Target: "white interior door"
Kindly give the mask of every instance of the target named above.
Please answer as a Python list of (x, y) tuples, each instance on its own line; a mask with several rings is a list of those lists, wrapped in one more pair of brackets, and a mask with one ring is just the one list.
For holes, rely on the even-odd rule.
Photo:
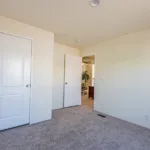
[(68, 55), (66, 55), (65, 58), (65, 77), (64, 94), (64, 107), (68, 107), (72, 106), (81, 105), (81, 81), (82, 65), (82, 58), (80, 57)]
[(30, 123), (29, 122), (29, 115), (30, 93), (30, 72), (31, 62), (30, 64), (31, 58), (31, 41), (26, 39), (21, 38), (5, 34), (0, 33), (0, 130), (2, 130), (22, 125)]

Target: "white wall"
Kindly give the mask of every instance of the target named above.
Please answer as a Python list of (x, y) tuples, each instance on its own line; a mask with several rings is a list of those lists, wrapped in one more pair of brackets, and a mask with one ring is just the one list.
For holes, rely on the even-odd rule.
[(82, 55), (84, 56), (94, 54), (96, 54), (96, 64), (95, 87), (95, 110), (99, 111), (103, 113), (129, 121), (137, 124), (143, 126), (150, 128), (150, 28), (136, 33), (134, 33), (120, 37), (119, 38), (103, 42), (101, 44), (89, 48), (84, 50)]
[(34, 123), (42, 121), (51, 119), (52, 105), (52, 87), (53, 67), (53, 57), (54, 37), (53, 33), (45, 31), (41, 29), (30, 26), (26, 24), (21, 23), (14, 20), (11, 20), (7, 18), (0, 16), (0, 32), (6, 32), (6, 33), (15, 35), (23, 37), (31, 38), (33, 39), (32, 48), (32, 77), (31, 82), (32, 80), (31, 97), (31, 102), (30, 119), (30, 123)]
[(54, 75), (53, 84), (53, 109), (58, 109), (63, 107), (63, 92), (64, 76), (64, 55), (67, 54), (73, 55), (80, 56), (80, 50), (76, 48), (71, 47), (66, 45), (59, 44), (55, 42), (54, 47), (54, 70), (53, 77)]

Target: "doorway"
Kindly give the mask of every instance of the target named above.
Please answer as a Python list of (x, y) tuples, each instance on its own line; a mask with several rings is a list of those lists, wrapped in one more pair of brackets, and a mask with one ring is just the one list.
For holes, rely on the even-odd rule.
[(81, 90), (82, 96), (82, 105), (86, 105), (93, 109), (94, 107), (94, 87), (95, 79), (94, 81), (95, 77), (95, 55), (90, 55), (92, 56), (86, 56), (82, 58), (82, 83), (81, 88), (82, 92)]

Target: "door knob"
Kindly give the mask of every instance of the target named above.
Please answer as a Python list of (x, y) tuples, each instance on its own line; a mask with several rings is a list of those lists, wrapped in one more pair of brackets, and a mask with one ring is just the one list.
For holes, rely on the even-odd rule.
[(65, 82), (66, 85), (69, 83)]
[(26, 87), (29, 88), (30, 86), (30, 84), (27, 84)]

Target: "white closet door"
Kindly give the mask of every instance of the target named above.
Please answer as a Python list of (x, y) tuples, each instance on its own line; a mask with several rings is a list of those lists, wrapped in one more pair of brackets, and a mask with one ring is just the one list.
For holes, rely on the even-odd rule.
[(22, 125), (30, 123), (29, 122), (29, 114), (30, 94), (30, 79), (31, 57), (31, 41), (26, 39), (21, 38), (5, 34), (0, 33), (0, 130), (2, 130)]
[(72, 106), (81, 105), (81, 82), (82, 66), (82, 58), (77, 56), (66, 55), (65, 58), (65, 78), (64, 95), (64, 107), (68, 107)]

